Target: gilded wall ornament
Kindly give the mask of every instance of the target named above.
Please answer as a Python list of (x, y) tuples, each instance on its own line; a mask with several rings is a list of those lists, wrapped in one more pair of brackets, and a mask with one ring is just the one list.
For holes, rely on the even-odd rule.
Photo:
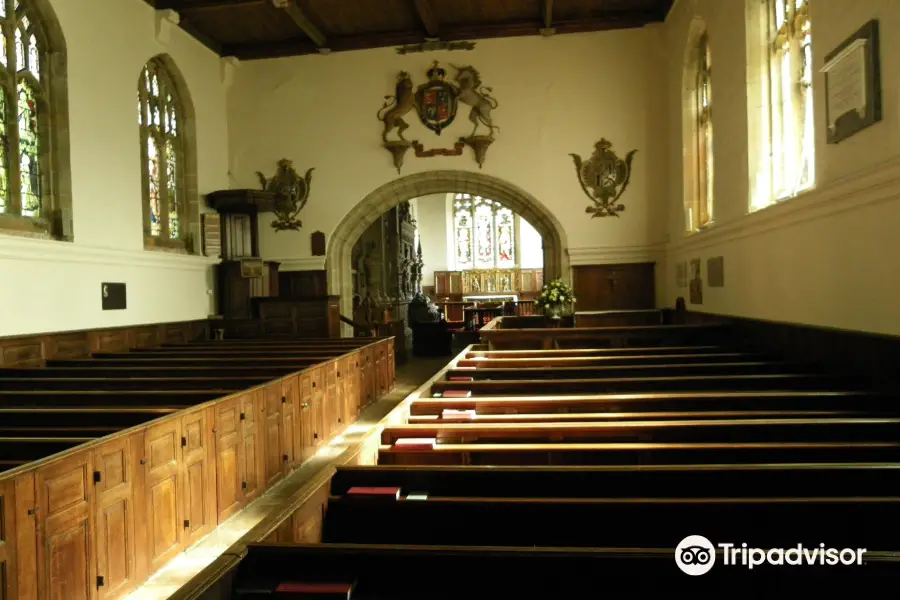
[(626, 208), (618, 202), (630, 182), (632, 159), (637, 150), (630, 150), (623, 160), (613, 152), (611, 143), (604, 138), (595, 144), (595, 151), (586, 162), (578, 154), (570, 154), (574, 161), (579, 182), (584, 192), (595, 205), (586, 207), (586, 213), (591, 213), (592, 217), (617, 216)]
[[(426, 72), (430, 80), (413, 90), (413, 82), (408, 72), (402, 71), (398, 74), (394, 95), (385, 96), (385, 101), (377, 116), (383, 124), (382, 138), (384, 147), (392, 154), (394, 164), (399, 174), (406, 152), (414, 146), (418, 157), (459, 155), (460, 144), (471, 147), (480, 168), (483, 164), (487, 149), (494, 140), (494, 132), (500, 130), (493, 122), (491, 113), (499, 104), (490, 94), (491, 88), (483, 86), (478, 71), (470, 66), (452, 66), (457, 71), (453, 82), (445, 80), (446, 72), (435, 60), (432, 67)], [(418, 140), (406, 140), (404, 133), (409, 125), (403, 118), (414, 109), (423, 125), (438, 135), (452, 124), (457, 114), (459, 103), (471, 106), (468, 118), (473, 125), (472, 133), (467, 137), (461, 137), (451, 149), (426, 150)], [(389, 134), (396, 130), (398, 139), (388, 139)], [(479, 127), (487, 128), (487, 133), (479, 134)]]
[(288, 159), (282, 159), (277, 162), (278, 167), (274, 176), (267, 180), (261, 172), (255, 172), (264, 190), (276, 194), (273, 212), (277, 218), (270, 224), (276, 231), (291, 230), (299, 230), (302, 226), (302, 222), (296, 218), (307, 202), (310, 190), (312, 168), (308, 169), (305, 175), (302, 179), (292, 165), (292, 161)]

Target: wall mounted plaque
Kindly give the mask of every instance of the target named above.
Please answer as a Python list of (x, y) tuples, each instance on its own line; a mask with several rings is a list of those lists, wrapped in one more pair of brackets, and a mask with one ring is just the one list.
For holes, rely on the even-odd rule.
[(709, 287), (724, 287), (724, 259), (721, 255), (707, 260), (707, 282)]
[(101, 294), (102, 310), (122, 310), (126, 309), (126, 283), (101, 283)]
[(689, 298), (691, 304), (703, 304), (703, 284), (701, 270), (701, 259), (697, 258), (690, 261), (691, 273), (691, 277), (689, 289)]
[(825, 75), (826, 135), (828, 144), (837, 143), (881, 120), (882, 116), (879, 45), (879, 20), (871, 20), (825, 57), (825, 64), (821, 70)]
[(323, 231), (316, 231), (311, 234), (311, 252), (312, 256), (325, 256), (326, 252), (326, 237)]

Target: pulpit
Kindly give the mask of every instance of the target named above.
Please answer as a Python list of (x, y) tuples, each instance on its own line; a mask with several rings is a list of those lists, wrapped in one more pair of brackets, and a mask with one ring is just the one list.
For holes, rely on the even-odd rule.
[(278, 262), (261, 260), (259, 252), (258, 213), (272, 211), (276, 194), (257, 190), (241, 189), (216, 191), (206, 196), (208, 205), (219, 213), (220, 221), (222, 261), (216, 268), (219, 313), (227, 320), (259, 318), (254, 299), (278, 296)]

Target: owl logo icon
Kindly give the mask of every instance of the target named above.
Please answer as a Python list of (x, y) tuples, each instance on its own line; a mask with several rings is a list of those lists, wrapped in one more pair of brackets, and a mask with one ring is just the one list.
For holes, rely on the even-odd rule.
[(715, 563), (716, 555), (714, 546), (707, 538), (697, 535), (690, 535), (682, 540), (675, 549), (675, 561), (680, 570), (686, 574), (693, 576), (703, 575), (710, 571)]

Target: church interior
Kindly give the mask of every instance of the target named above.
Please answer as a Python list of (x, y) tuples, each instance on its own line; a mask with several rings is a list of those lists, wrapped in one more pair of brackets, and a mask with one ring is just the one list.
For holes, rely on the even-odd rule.
[(586, 597), (619, 580), (633, 590), (700, 594), (734, 584), (762, 590), (770, 576), (812, 582), (852, 579), (859, 591), (900, 574), (900, 499), (891, 476), (900, 466), (900, 411), (892, 406), (900, 385), (900, 278), (890, 256), (900, 224), (900, 77), (899, 2), (885, 0), (0, 0), (0, 600), (457, 599), (463, 597)]

